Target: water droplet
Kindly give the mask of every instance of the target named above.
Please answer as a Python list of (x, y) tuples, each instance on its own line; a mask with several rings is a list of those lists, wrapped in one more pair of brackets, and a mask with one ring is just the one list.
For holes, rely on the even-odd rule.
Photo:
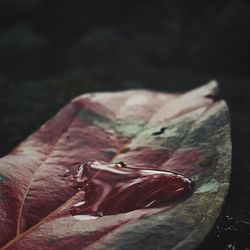
[(118, 162), (116, 164), (117, 167), (122, 167), (120, 168), (125, 167), (126, 167), (126, 163), (122, 161)]
[(79, 202), (73, 205), (73, 207), (79, 207), (85, 204), (85, 201), (80, 201), (82, 202)]
[(70, 177), (71, 185), (78, 190), (83, 191), (82, 200), (71, 207), (70, 213), (74, 216), (85, 216), (79, 218), (86, 219), (90, 216), (93, 217), (102, 217), (100, 216), (122, 213), (132, 211), (138, 209), (166, 206), (177, 199), (191, 193), (193, 184), (190, 180), (179, 174), (174, 173), (161, 170), (135, 168), (128, 166), (124, 162), (110, 163), (96, 162), (88, 162), (80, 165), (75, 169), (70, 169), (70, 176), (68, 170), (67, 172), (68, 178)]
[(103, 211), (100, 211), (96, 214), (98, 214), (98, 216), (102, 217), (103, 215)]
[(76, 218), (74, 219), (81, 220), (90, 220), (97, 219), (100, 217), (88, 215), (76, 215), (72, 217)]

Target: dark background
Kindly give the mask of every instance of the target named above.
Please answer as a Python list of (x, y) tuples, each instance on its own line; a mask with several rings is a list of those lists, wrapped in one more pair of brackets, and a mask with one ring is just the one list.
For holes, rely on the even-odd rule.
[(133, 0), (120, 1), (110, 0), (84, 0), (0, 0), (0, 141), (0, 156), (4, 155), (55, 113), (72, 98), (85, 92), (118, 90), (132, 88), (145, 88), (166, 91), (185, 91), (205, 83), (211, 79), (217, 79), (221, 87), (221, 95), (228, 103), (230, 109), (232, 122), (233, 160), (231, 182), (229, 194), (219, 219), (200, 249), (250, 250), (250, 173), (249, 134), (250, 118), (248, 110), (250, 96), (249, 92), (250, 70), (249, 64), (250, 52), (250, 2), (241, 0), (188, 0)]

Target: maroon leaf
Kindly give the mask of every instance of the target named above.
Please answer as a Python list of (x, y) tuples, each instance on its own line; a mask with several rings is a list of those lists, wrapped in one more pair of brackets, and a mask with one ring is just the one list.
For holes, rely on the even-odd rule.
[[(4, 249), (110, 249), (139, 248), (150, 249), (160, 248), (191, 249), (197, 246), (207, 233), (218, 215), (227, 190), (230, 170), (230, 138), (227, 107), (223, 101), (216, 101), (217, 87), (215, 81), (185, 94), (168, 94), (142, 90), (111, 93), (86, 94), (75, 99), (55, 116), (13, 150), (10, 154), (0, 159), (0, 246)], [(185, 178), (191, 178), (195, 182), (194, 193), (181, 201), (170, 203), (191, 190), (190, 181)], [(126, 162), (126, 166), (117, 164), (114, 162)], [(89, 163), (97, 160), (103, 163)]]

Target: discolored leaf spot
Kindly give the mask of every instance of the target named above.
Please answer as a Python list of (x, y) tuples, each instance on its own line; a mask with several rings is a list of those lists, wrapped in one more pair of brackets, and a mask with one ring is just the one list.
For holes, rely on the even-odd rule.
[(107, 155), (107, 156), (111, 158), (115, 156), (117, 154), (117, 150), (115, 149), (109, 148), (102, 151)]
[(159, 131), (153, 132), (152, 135), (155, 136), (163, 134), (167, 128), (166, 127), (162, 127)]
[(123, 154), (121, 153), (126, 153), (130, 151), (130, 148), (128, 147), (124, 147), (120, 150), (119, 154), (120, 153)]
[(7, 178), (5, 176), (1, 175), (0, 176), (0, 183), (5, 181)]
[(56, 239), (49, 237), (48, 240), (48, 245), (54, 245), (56, 241)]

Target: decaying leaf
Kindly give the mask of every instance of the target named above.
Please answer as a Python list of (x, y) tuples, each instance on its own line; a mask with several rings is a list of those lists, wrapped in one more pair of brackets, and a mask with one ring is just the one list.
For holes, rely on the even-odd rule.
[[(15, 148), (11, 153), (0, 160), (0, 246), (4, 249), (167, 249), (195, 249), (209, 231), (219, 213), (229, 185), (231, 150), (228, 110), (224, 101), (216, 101), (217, 87), (215, 81), (185, 94), (169, 94), (143, 90), (136, 90), (106, 93), (85, 94), (75, 99), (44, 125)], [(194, 181), (195, 185), (192, 195), (171, 205), (152, 208), (137, 209), (125, 212), (105, 215), (93, 218), (72, 216), (70, 212), (74, 205), (83, 202), (83, 190), (77, 189), (62, 177), (66, 171), (82, 163), (100, 161), (105, 163), (126, 162), (127, 165), (141, 169), (150, 169), (168, 171), (182, 175)]]

